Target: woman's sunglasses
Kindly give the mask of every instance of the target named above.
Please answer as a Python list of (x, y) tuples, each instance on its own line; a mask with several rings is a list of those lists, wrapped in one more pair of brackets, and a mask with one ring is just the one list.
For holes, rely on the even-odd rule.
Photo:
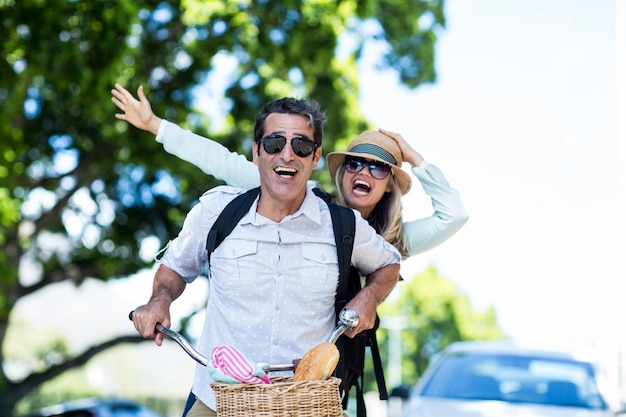
[[(317, 147), (317, 144), (311, 140), (305, 137), (294, 137), (289, 141), (294, 152), (299, 157), (306, 157), (312, 154)], [(276, 154), (282, 151), (288, 142), (284, 136), (277, 134), (271, 134), (261, 139), (264, 150), (269, 154)]]
[(380, 180), (384, 179), (388, 176), (391, 171), (391, 166), (387, 164), (381, 162), (375, 161), (369, 161), (365, 159), (361, 158), (351, 157), (349, 156), (345, 158), (344, 165), (346, 171), (352, 173), (357, 173), (361, 171), (366, 166), (367, 166), (371, 175), (376, 179)]

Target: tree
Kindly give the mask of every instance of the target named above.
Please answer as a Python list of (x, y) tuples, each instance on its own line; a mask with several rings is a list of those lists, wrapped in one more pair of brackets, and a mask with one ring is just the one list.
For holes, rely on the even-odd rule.
[[(151, 137), (113, 119), (114, 107), (110, 102), (110, 90), (116, 81), (132, 89), (145, 84), (156, 112), (199, 133), (208, 133), (232, 149), (248, 154), (254, 116), (264, 101), (290, 94), (317, 99), (330, 116), (325, 145), (327, 153), (368, 126), (358, 107), (358, 60), (366, 44), (380, 41), (389, 47), (379, 66), (396, 70), (402, 82), (410, 88), (435, 81), (434, 48), (437, 30), (444, 26), (443, 0), (398, 2), (348, 0), (335, 2), (275, 0), (252, 1), (148, 0), (128, 1), (0, 0), (2, 58), (0, 65), (0, 135), (3, 144), (0, 160), (0, 346), (4, 345), (12, 310), (19, 300), (56, 282), (69, 281), (79, 285), (87, 279), (110, 280), (132, 275), (150, 261), (141, 256), (142, 243), (155, 237), (163, 244), (178, 231), (186, 212), (204, 190), (218, 184), (193, 167), (167, 155)], [(115, 339), (95, 344), (84, 352), (53, 355), (56, 359), (16, 380), (6, 373), (8, 359), (0, 349), (0, 415), (11, 415), (12, 406), (49, 379), (82, 364), (100, 352), (119, 343), (140, 341), (137, 336), (121, 335)], [(219, 73), (225, 63), (234, 63), (232, 71), (221, 79), (216, 93), (226, 121), (221, 125), (194, 108), (194, 91), (206, 78)], [(322, 169), (316, 174), (323, 183), (329, 179)]]
[[(401, 380), (412, 385), (424, 371), (431, 356), (453, 342), (465, 340), (498, 340), (506, 337), (497, 325), (495, 311), (491, 307), (482, 312), (474, 311), (467, 296), (460, 291), (453, 282), (440, 276), (435, 267), (431, 266), (423, 272), (405, 281), (400, 282), (392, 298), (382, 304), (378, 310), (382, 321), (391, 317), (403, 319), (404, 325), (400, 337), (402, 350)], [(382, 326), (377, 334), (383, 357), (389, 357), (388, 343), (391, 331)], [(371, 382), (375, 380), (373, 376), (366, 379)]]
[[(22, 377), (36, 369), (45, 369), (49, 364), (58, 362), (60, 357), (66, 357), (70, 354), (71, 350), (63, 334), (56, 329), (42, 323), (38, 323), (27, 320), (20, 313), (22, 309), (19, 308), (13, 311), (11, 318), (11, 325), (8, 329), (3, 348), (5, 356), (10, 359), (5, 361), (8, 371), (17, 378)], [(57, 402), (59, 398), (68, 399), (69, 395), (75, 395), (76, 398), (94, 396), (98, 394), (97, 390), (89, 384), (86, 369), (77, 368), (56, 377), (53, 384), (43, 383), (26, 401), (16, 404), (15, 412), (19, 415), (25, 415), (34, 407), (39, 408)]]

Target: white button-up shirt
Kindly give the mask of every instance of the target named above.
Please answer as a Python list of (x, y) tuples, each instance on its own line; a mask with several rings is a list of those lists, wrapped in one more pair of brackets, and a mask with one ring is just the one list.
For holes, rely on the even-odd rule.
[[(331, 218), (327, 204), (308, 189), (303, 203), (298, 211), (277, 223), (256, 213), (257, 200), (235, 228), (211, 255), (209, 297), (204, 326), (198, 349), (203, 356), (208, 357), (215, 346), (228, 344), (237, 347), (255, 361), (273, 364), (289, 363), (328, 338), (336, 326), (334, 304), (338, 281), (337, 255)], [(246, 190), (223, 186), (211, 190), (204, 194), (189, 213), (178, 237), (171, 242), (161, 261), (165, 265), (179, 274), (189, 284), (201, 273), (207, 261), (206, 238), (211, 227), (227, 203)], [(384, 266), (400, 263), (399, 253), (380, 236), (355, 211), (356, 229), (351, 263), (365, 276)], [(210, 386), (212, 380), (207, 370), (198, 364), (192, 392), (211, 408), (215, 410), (215, 398)]]

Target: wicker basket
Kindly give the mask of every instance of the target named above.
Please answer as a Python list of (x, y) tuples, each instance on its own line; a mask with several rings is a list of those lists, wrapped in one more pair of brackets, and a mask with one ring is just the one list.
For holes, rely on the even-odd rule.
[(329, 380), (293, 382), (291, 377), (271, 377), (272, 384), (230, 384), (215, 382), (211, 384), (216, 396), (217, 417), (342, 417), (343, 413), (339, 391), (340, 379), (332, 376)]

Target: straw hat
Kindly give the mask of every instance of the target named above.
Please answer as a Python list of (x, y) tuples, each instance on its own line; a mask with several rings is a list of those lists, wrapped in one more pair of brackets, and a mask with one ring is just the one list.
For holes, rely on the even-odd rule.
[(392, 138), (378, 131), (369, 130), (363, 132), (350, 142), (348, 146), (348, 150), (344, 152), (332, 152), (327, 155), (326, 160), (333, 182), (338, 168), (344, 163), (345, 157), (349, 155), (382, 162), (392, 166), (392, 172), (403, 196), (410, 190), (412, 182), (411, 177), (401, 169), (402, 161), (402, 152), (396, 141)]

